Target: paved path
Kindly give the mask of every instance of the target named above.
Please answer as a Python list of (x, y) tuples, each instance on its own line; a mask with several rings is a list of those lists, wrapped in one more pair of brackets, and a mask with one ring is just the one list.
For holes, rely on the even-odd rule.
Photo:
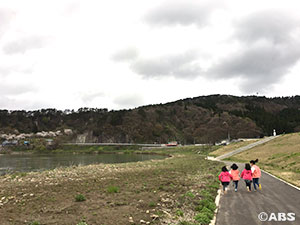
[[(227, 194), (221, 196), (220, 204), (217, 216), (216, 223), (218, 225), (255, 225), (253, 224), (271, 225), (283, 224), (290, 225), (300, 225), (300, 191), (277, 179), (263, 172), (260, 180), (262, 185), (262, 191), (248, 192), (245, 185), (244, 180), (241, 179), (239, 183), (238, 192), (234, 192), (234, 188), (231, 183)], [(275, 221), (267, 222), (269, 221), (262, 222), (257, 218), (260, 212), (264, 212), (268, 214), (275, 213), (278, 220), (278, 213), (295, 213), (296, 215), (295, 221), (290, 222), (290, 221), (281, 222)], [(244, 169), (244, 164), (238, 164), (240, 172)], [(230, 166), (232, 162), (226, 162), (226, 164)]]
[(220, 156), (215, 159), (220, 160), (221, 160), (232, 156), (239, 153), (250, 149), (259, 145), (263, 144), (272, 140), (280, 136), (269, 136), (271, 137), (267, 137), (261, 140), (250, 144), (246, 146), (244, 146), (233, 151)]

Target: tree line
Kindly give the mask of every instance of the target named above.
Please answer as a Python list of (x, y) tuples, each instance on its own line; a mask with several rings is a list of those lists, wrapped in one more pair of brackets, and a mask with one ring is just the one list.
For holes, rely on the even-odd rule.
[(255, 137), (267, 135), (271, 135), (273, 128), (279, 133), (287, 133), (300, 131), (300, 96), (273, 98), (269, 98), (258, 96), (253, 96), (239, 97), (227, 95), (211, 95), (185, 99), (165, 104), (149, 105), (133, 109), (123, 110), (109, 110), (105, 108), (81, 108), (77, 110), (70, 110), (44, 109), (31, 111), (19, 110), (0, 110), (0, 132), (5, 133), (35, 133), (41, 131), (53, 131), (68, 128), (74, 130), (76, 134), (88, 133), (93, 140), (101, 142), (149, 142), (163, 143), (176, 140), (185, 144), (192, 143), (203, 143), (212, 142), (226, 138), (229, 131), (232, 138), (249, 137)]

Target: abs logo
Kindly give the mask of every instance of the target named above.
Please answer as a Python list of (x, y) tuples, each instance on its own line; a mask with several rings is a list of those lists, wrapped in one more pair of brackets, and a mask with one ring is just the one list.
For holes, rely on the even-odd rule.
[(296, 214), (294, 213), (271, 213), (269, 214), (265, 212), (262, 212), (258, 214), (258, 218), (259, 220), (264, 222), (265, 221), (286, 221), (288, 222), (295, 221), (296, 217)]

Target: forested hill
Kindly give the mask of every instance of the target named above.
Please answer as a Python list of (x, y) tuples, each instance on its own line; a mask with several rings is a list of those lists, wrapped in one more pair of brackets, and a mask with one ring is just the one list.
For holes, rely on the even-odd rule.
[(109, 142), (162, 143), (175, 140), (185, 144), (192, 143), (211, 143), (226, 138), (229, 131), (231, 138), (256, 137), (272, 134), (273, 129), (276, 129), (277, 133), (287, 133), (300, 131), (300, 96), (276, 98), (257, 97), (257, 96), (238, 97), (225, 95), (211, 95), (185, 99), (165, 104), (143, 106), (135, 109), (115, 111), (109, 111), (106, 109), (82, 108), (77, 111), (71, 110), (62, 111), (54, 109), (45, 109), (34, 111), (16, 111), (0, 110), (0, 133), (34, 133), (40, 131), (54, 131), (66, 128), (72, 129), (77, 135), (84, 134), (86, 137), (86, 141)]

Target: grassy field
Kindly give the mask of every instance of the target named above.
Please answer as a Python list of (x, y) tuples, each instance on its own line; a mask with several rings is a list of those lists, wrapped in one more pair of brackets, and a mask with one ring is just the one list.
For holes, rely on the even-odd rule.
[(258, 165), (265, 170), (291, 183), (300, 187), (300, 133), (289, 134), (283, 135), (265, 144), (261, 145), (249, 150), (233, 156), (225, 160), (244, 162), (249, 162), (249, 160), (258, 158), (259, 160)]
[(255, 142), (256, 142), (256, 140), (250, 141), (244, 141), (240, 142), (232, 143), (226, 146), (223, 146), (210, 153), (209, 152), (209, 156), (217, 157), (225, 154), (235, 150), (241, 147), (243, 147)]
[(183, 225), (200, 224), (208, 224), (215, 208), (214, 201), (219, 185), (217, 176), (223, 164), (219, 162), (205, 161), (205, 156), (210, 152), (212, 147), (187, 147), (183, 148), (165, 149), (147, 151), (147, 153), (166, 154), (173, 156), (162, 160), (156, 160), (133, 163), (115, 164), (102, 164), (63, 168), (41, 172), (12, 174), (0, 177), (1, 188), (0, 193), (0, 225), (12, 224), (16, 225), (23, 224), (37, 225), (42, 224), (65, 224), (84, 225), (101, 224), (105, 225), (128, 224), (179, 224)]

